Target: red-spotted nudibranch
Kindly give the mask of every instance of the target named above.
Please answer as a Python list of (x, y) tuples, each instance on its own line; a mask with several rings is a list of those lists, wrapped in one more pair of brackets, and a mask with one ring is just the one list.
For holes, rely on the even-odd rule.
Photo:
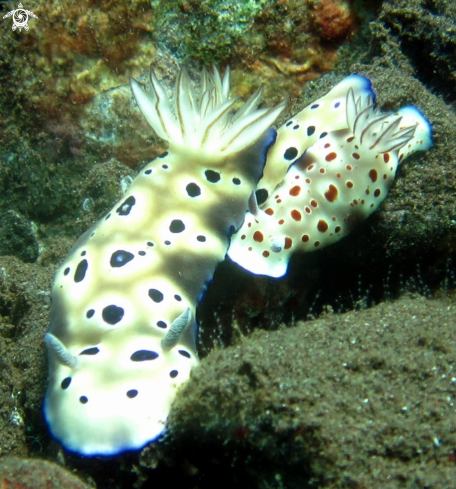
[(52, 435), (68, 450), (85, 455), (114, 455), (124, 451), (139, 449), (162, 433), (171, 404), (180, 385), (188, 379), (191, 368), (197, 364), (195, 309), (217, 264), (224, 259), (231, 234), (241, 226), (247, 209), (249, 196), (255, 189), (262, 172), (268, 147), (275, 139), (275, 132), (269, 129), (283, 108), (283, 104), (270, 109), (257, 109), (261, 99), (261, 91), (257, 91), (237, 113), (231, 113), (237, 100), (229, 98), (229, 72), (222, 79), (216, 69), (212, 75), (203, 70), (198, 100), (186, 72), (182, 70), (177, 78), (174, 94), (174, 111), (170, 106), (164, 89), (152, 71), (148, 93), (134, 79), (130, 83), (139, 108), (158, 136), (168, 141), (169, 150), (143, 169), (114, 208), (80, 238), (56, 274), (52, 295), (51, 320), (46, 338), (49, 360), (49, 382), (44, 405), (44, 414)]
[(325, 96), (315, 102), (294, 117), (278, 130), (276, 142), (268, 155), (263, 178), (257, 188), (268, 196), (266, 200), (259, 208), (253, 194), (250, 200), (250, 210), (242, 227), (232, 239), (228, 256), (247, 270), (257, 274), (279, 277), (286, 273), (289, 260), (292, 254), (320, 249), (341, 239), (379, 207), (392, 185), (399, 163), (407, 156), (417, 151), (427, 149), (432, 145), (430, 124), (415, 107), (405, 107), (394, 113), (383, 113), (374, 107), (374, 96), (368, 78), (351, 74)]

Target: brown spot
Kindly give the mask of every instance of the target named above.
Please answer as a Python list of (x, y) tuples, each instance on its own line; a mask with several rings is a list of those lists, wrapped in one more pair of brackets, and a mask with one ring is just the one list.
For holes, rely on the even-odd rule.
[(250, 247), (249, 246), (248, 251), (252, 251), (252, 247)]
[(280, 219), (282, 220), (279, 220), (278, 224), (281, 225), (285, 224), (284, 223), (284, 219)]
[(331, 220), (334, 221), (336, 221), (338, 219), (334, 216), (332, 216)]
[(271, 208), (269, 208), (265, 210), (265, 213), (269, 215), (273, 215), (274, 213), (273, 209)]
[(342, 175), (339, 173), (338, 173), (335, 175), (339, 178), (341, 178)]
[(284, 249), (290, 249), (292, 245), (292, 239), (288, 237), (287, 238), (286, 236), (285, 241)]
[(351, 165), (347, 165), (346, 168), (347, 170), (351, 171), (352, 170), (352, 166)]
[(254, 241), (258, 242), (262, 242), (264, 238), (262, 233), (259, 231), (255, 231), (254, 235), (253, 236)]
[(312, 165), (308, 166), (306, 170), (309, 171), (313, 169), (314, 167), (313, 163)]
[(305, 207), (305, 212), (309, 214), (311, 213), (311, 209), (309, 207)]
[(369, 176), (372, 182), (376, 182), (378, 177), (377, 171), (375, 169), (371, 169), (369, 172)]
[(321, 244), (320, 243), (319, 241), (315, 241), (314, 246), (317, 247)]
[(269, 257), (270, 253), (266, 250), (264, 252), (263, 250), (262, 256), (266, 258)]
[(349, 181), (347, 181), (346, 184), (348, 188), (353, 188), (353, 182)]
[(361, 201), (362, 206), (363, 204), (364, 206), (365, 201), (363, 198)]
[(241, 238), (243, 241), (246, 237), (246, 235), (242, 235)]
[(333, 184), (329, 185), (329, 189), (324, 193), (325, 197), (326, 198), (328, 202), (333, 202), (337, 199), (338, 195), (338, 190)]
[(374, 197), (379, 197), (381, 193), (381, 190), (380, 189), (376, 189), (374, 192)]
[(289, 194), (292, 196), (298, 196), (301, 190), (301, 187), (299, 186), (295, 186), (290, 189)]
[(370, 206), (372, 209), (374, 206), (373, 202)]
[(326, 143), (324, 146), (324, 148), (329, 148), (330, 147), (330, 143)]
[(365, 193), (367, 194), (365, 195), (370, 195), (370, 190), (368, 189), (366, 189)]
[(350, 136), (352, 137), (347, 138), (347, 142), (350, 142), (354, 140), (354, 136)]
[(322, 168), (318, 171), (322, 174), (323, 174), (327, 171), (323, 168)]
[(295, 179), (299, 179), (300, 177), (301, 176), (297, 175), (296, 174)]
[(324, 220), (319, 220), (317, 225), (317, 229), (321, 232), (323, 233), (327, 231), (328, 229), (328, 225), (326, 221)]
[(250, 221), (248, 224), (249, 229), (250, 228), (252, 224)]
[(384, 153), (383, 156), (384, 162), (387, 163), (389, 162), (390, 158), (389, 154), (388, 153)]
[(307, 179), (306, 177), (305, 182), (309, 184), (311, 183), (311, 180), (308, 178)]
[(335, 231), (337, 233), (339, 233), (341, 231), (341, 227), (340, 226), (336, 226)]
[(308, 242), (310, 238), (309, 237), (308, 235), (303, 235), (302, 238), (302, 242)]
[(358, 205), (358, 200), (356, 199), (354, 199), (353, 202), (354, 205)]
[(283, 201), (281, 199), (276, 199), (278, 200), (275, 202), (280, 203)]
[(385, 181), (388, 177), (388, 175), (386, 174), (385, 175), (384, 173), (383, 178)]
[(360, 159), (360, 155), (358, 153), (354, 153), (353, 152), (352, 157), (357, 160)]
[(329, 162), (332, 161), (337, 158), (337, 154), (334, 152), (330, 152), (332, 153), (327, 154), (325, 158), (325, 160)]
[(274, 197), (275, 199), (279, 198), (279, 194), (278, 194)]
[(292, 210), (291, 213), (291, 217), (296, 221), (301, 221), (302, 217), (300, 212), (297, 210)]
[(311, 206), (315, 208), (319, 205), (318, 204), (316, 200), (311, 200)]

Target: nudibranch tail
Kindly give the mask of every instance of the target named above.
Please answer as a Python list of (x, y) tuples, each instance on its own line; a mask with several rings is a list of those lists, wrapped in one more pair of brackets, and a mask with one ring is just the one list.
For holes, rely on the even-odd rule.
[(182, 69), (177, 78), (174, 93), (174, 112), (168, 102), (165, 91), (152, 69), (150, 77), (151, 91), (148, 93), (142, 89), (139, 83), (132, 79), (131, 86), (139, 107), (149, 123), (159, 136), (168, 141), (172, 147), (181, 146), (196, 149), (207, 154), (217, 153), (228, 154), (240, 152), (257, 140), (273, 123), (285, 106), (285, 102), (269, 109), (257, 109), (262, 99), (262, 90), (257, 90), (236, 114), (231, 113), (237, 102), (237, 98), (230, 99), (229, 68), (222, 79), (218, 71), (215, 67), (212, 75), (204, 69), (202, 73), (198, 104), (193, 86), (186, 72)]
[[(295, 159), (284, 178), (258, 210), (250, 202), (250, 210), (242, 227), (232, 240), (228, 256), (248, 271), (258, 274), (279, 277), (286, 273), (289, 260), (292, 254), (298, 251), (312, 251), (336, 242), (347, 234), (359, 223), (375, 211), (386, 196), (393, 182), (399, 162), (414, 152), (429, 148), (432, 143), (430, 125), (418, 109), (406, 107), (395, 113), (383, 113), (374, 107), (372, 93), (357, 93), (348, 83), (341, 83), (347, 90), (344, 104), (345, 122), (342, 128), (339, 120), (335, 130), (332, 122), (314, 143)], [(320, 113), (321, 120), (334, 112), (334, 102), (331, 98), (332, 90), (324, 98), (327, 108)], [(265, 173), (272, 157), (269, 153)], [(299, 113), (293, 120), (301, 118)]]
[(168, 101), (165, 90), (152, 71), (150, 76), (151, 92), (147, 94), (134, 79), (131, 86), (139, 107), (157, 134), (169, 142), (169, 150), (145, 166), (113, 209), (80, 238), (56, 274), (52, 293), (51, 322), (46, 338), (49, 355), (49, 382), (44, 405), (44, 414), (52, 434), (66, 449), (85, 455), (114, 455), (124, 451), (140, 449), (163, 432), (170, 407), (178, 389), (189, 377), (191, 369), (198, 364), (196, 344), (197, 326), (195, 318), (196, 308), (218, 263), (224, 259), (231, 234), (241, 226), (252, 194), (262, 173), (267, 151), (276, 134), (268, 128), (283, 107), (257, 110), (262, 92), (256, 92), (237, 116), (230, 113), (236, 101), (229, 98), (229, 72), (222, 78), (215, 69), (213, 74), (203, 71), (199, 102), (186, 72), (182, 70), (177, 78), (173, 105)]

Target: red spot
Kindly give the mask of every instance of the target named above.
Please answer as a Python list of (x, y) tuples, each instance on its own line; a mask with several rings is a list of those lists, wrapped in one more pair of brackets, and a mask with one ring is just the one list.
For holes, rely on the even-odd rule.
[(296, 221), (301, 221), (302, 217), (300, 212), (297, 210), (292, 210), (291, 213), (291, 217)]
[(281, 225), (285, 224), (284, 223), (284, 219), (280, 219), (282, 220), (279, 220), (278, 224)]
[(305, 182), (309, 184), (311, 183), (311, 180), (307, 178), (306, 180), (305, 178)]
[(335, 231), (337, 233), (339, 233), (341, 231), (341, 227), (340, 226), (336, 226)]
[(309, 237), (308, 235), (303, 235), (302, 238), (302, 242), (308, 242), (310, 238)]
[(269, 215), (273, 215), (274, 213), (273, 209), (271, 208), (269, 208), (265, 210), (265, 213)]
[(305, 212), (309, 214), (311, 213), (311, 209), (309, 207), (305, 207)]
[(338, 173), (335, 175), (339, 178), (341, 178), (342, 175), (339, 173)]
[(329, 148), (330, 147), (330, 143), (326, 143), (324, 146), (324, 148)]
[(323, 174), (327, 171), (323, 168), (322, 168), (318, 171), (322, 174)]
[(278, 200), (275, 202), (280, 203), (283, 201), (281, 199), (276, 199)]
[(337, 199), (338, 195), (338, 190), (333, 184), (329, 185), (329, 189), (324, 193), (325, 197), (326, 198), (328, 202), (333, 202)]
[(375, 169), (371, 169), (369, 172), (369, 176), (372, 182), (376, 182), (378, 177), (377, 171)]
[(292, 245), (292, 239), (288, 237), (287, 238), (286, 236), (285, 241), (284, 249), (290, 249)]
[(387, 163), (389, 162), (390, 158), (389, 154), (388, 153), (384, 153), (383, 156), (384, 162)]
[(311, 200), (311, 206), (315, 208), (319, 205), (318, 204), (317, 201), (313, 200)]
[(290, 189), (289, 194), (292, 196), (298, 196), (301, 190), (301, 187), (299, 186), (294, 186), (294, 187)]
[(318, 247), (320, 244), (319, 240), (318, 242), (317, 240), (314, 244), (315, 247)]
[(346, 168), (347, 170), (351, 171), (352, 170), (352, 166), (351, 165), (347, 165)]
[(300, 177), (301, 176), (297, 175), (296, 174), (295, 179), (299, 179)]
[(314, 167), (313, 163), (312, 165), (308, 166), (306, 170), (309, 171), (313, 169)]
[(274, 197), (275, 199), (279, 198), (279, 194), (278, 194)]
[(242, 235), (241, 238), (243, 241), (246, 237), (246, 235)]
[(380, 189), (376, 189), (374, 192), (374, 197), (379, 197), (381, 193), (381, 190)]
[(352, 157), (357, 160), (360, 159), (360, 155), (358, 153), (354, 153), (353, 152)]
[(263, 251), (262, 256), (266, 258), (271, 254), (267, 251)]
[(348, 188), (353, 188), (353, 182), (349, 181), (348, 180), (346, 184)]
[(334, 152), (330, 152), (332, 153), (327, 154), (325, 158), (325, 160), (329, 162), (332, 161), (337, 158), (337, 154)]
[(347, 138), (347, 142), (350, 142), (354, 140), (354, 136), (350, 136), (352, 137)]
[(317, 225), (317, 229), (321, 232), (323, 233), (327, 231), (328, 229), (328, 225), (326, 221), (324, 220), (319, 220)]
[(259, 231), (255, 231), (254, 235), (253, 236), (254, 241), (258, 242), (262, 242), (264, 238), (262, 233)]

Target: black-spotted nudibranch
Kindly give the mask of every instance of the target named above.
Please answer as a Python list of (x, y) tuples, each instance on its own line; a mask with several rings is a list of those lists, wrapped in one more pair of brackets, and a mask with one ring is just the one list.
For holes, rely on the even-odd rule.
[(264, 200), (259, 207), (255, 199), (250, 203), (250, 210), (242, 227), (232, 240), (229, 251), (229, 257), (247, 270), (256, 274), (278, 277), (285, 275), (291, 254), (320, 249), (341, 239), (379, 207), (392, 185), (399, 163), (407, 156), (417, 151), (428, 149), (432, 143), (430, 124), (416, 107), (405, 107), (394, 113), (384, 113), (375, 108), (373, 91), (369, 80), (361, 75), (350, 75), (328, 93), (288, 121), (277, 131), (277, 140), (268, 154), (263, 177), (259, 183), (257, 195), (263, 195)]
[(57, 272), (52, 292), (51, 323), (45, 338), (49, 359), (49, 382), (44, 405), (44, 415), (52, 434), (68, 450), (85, 455), (113, 455), (129, 450), (139, 449), (162, 433), (172, 402), (180, 385), (188, 379), (191, 368), (197, 365), (195, 309), (216, 266), (225, 256), (231, 235), (242, 225), (250, 196), (255, 189), (263, 169), (267, 150), (276, 134), (270, 127), (283, 108), (283, 104), (270, 109), (257, 109), (261, 99), (261, 90), (256, 92), (236, 114), (231, 113), (237, 100), (229, 97), (229, 72), (222, 79), (216, 69), (212, 75), (203, 70), (198, 100), (186, 72), (182, 70), (177, 78), (172, 109), (164, 89), (152, 71), (148, 93), (134, 79), (130, 82), (138, 107), (157, 134), (169, 143), (169, 150), (145, 167), (112, 210), (82, 236)]

